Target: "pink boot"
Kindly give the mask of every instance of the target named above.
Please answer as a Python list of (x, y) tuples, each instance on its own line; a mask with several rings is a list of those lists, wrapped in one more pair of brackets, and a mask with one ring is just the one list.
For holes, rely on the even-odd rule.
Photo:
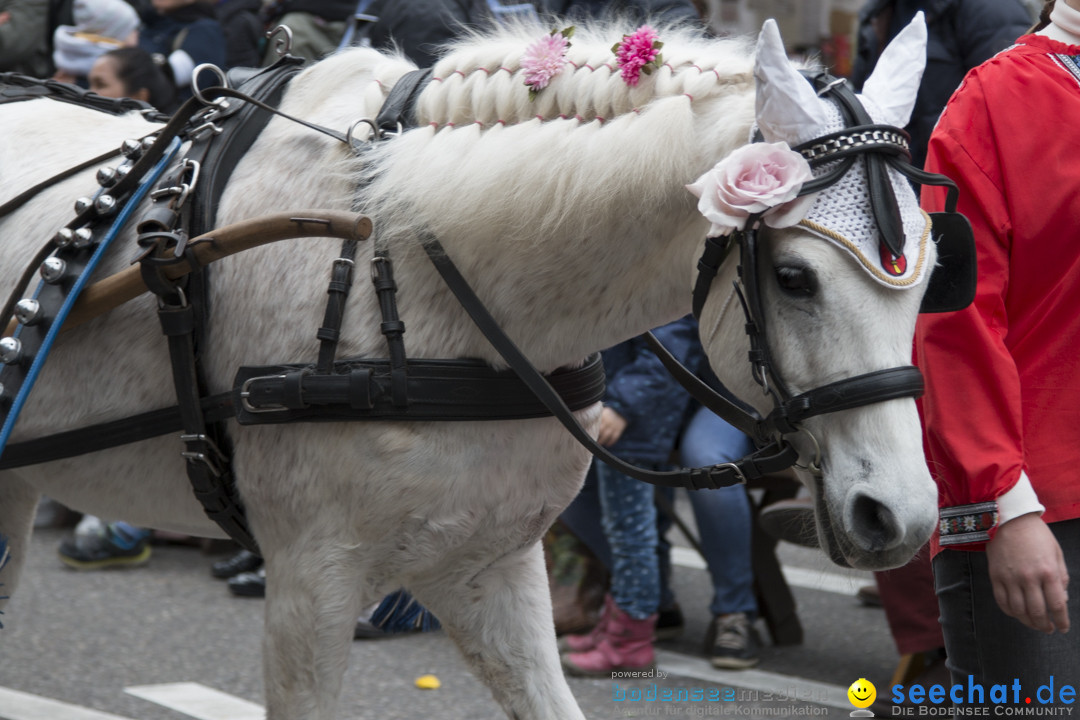
[(595, 648), (603, 635), (609, 619), (617, 609), (611, 594), (606, 594), (600, 616), (596, 624), (590, 632), (584, 634), (568, 635), (559, 639), (558, 646), (561, 653), (571, 652), (576, 653), (585, 652)]
[(606, 625), (599, 634), (597, 643), (592, 649), (580, 652), (570, 652), (562, 655), (562, 664), (568, 675), (591, 677), (609, 677), (612, 671), (639, 671), (652, 669), (655, 665), (653, 641), (657, 612), (642, 620), (635, 620), (612, 602)]

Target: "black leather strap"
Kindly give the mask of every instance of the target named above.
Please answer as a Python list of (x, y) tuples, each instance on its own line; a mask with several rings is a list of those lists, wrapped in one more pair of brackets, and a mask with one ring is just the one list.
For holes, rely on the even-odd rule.
[(695, 318), (699, 319), (713, 282), (720, 268), (734, 246), (730, 235), (721, 237), (706, 237), (704, 251), (696, 264), (698, 272), (693, 290), (692, 303), (692, 311)]
[[(193, 236), (200, 235), (215, 227), (217, 207), (225, 187), (234, 169), (269, 122), (281, 98), (288, 83), (303, 67), (302, 59), (285, 56), (270, 66), (246, 78), (236, 91), (238, 102), (231, 103), (228, 109), (219, 112), (212, 121), (220, 131), (217, 135), (210, 132), (200, 135), (189, 151), (188, 156), (198, 158), (202, 166), (199, 191), (193, 196), (190, 223), (186, 230)], [(218, 97), (217, 92), (208, 92), (212, 96)]]
[[(876, 152), (866, 152), (861, 158), (866, 165), (871, 211), (881, 235), (882, 241), (894, 256), (902, 256), (905, 244), (905, 236), (899, 208), (888, 172), (888, 165), (883, 157)], [(847, 82), (836, 82), (836, 78), (823, 71), (811, 77), (813, 84), (827, 96), (835, 100), (848, 126), (874, 126), (873, 121)]]
[[(495, 369), (480, 360), (410, 359), (407, 380), (408, 404), (402, 407), (395, 402), (391, 366), (389, 360), (360, 358), (336, 362), (330, 374), (317, 373), (310, 365), (294, 364), (240, 368), (234, 380), (234, 399), (238, 421), (244, 425), (267, 423), (353, 421), (487, 421), (549, 417), (551, 413), (514, 371)], [(546, 377), (559, 397), (572, 410), (582, 409), (602, 400), (604, 389), (604, 370), (598, 354), (577, 368), (560, 369)]]
[(148, 103), (130, 98), (108, 98), (71, 84), (49, 79), (41, 79), (11, 72), (0, 73), (0, 104), (23, 101), (45, 97), (57, 101), (70, 103), (115, 115), (122, 115), (131, 112), (142, 112), (154, 121), (166, 122), (168, 116), (157, 111)]
[(345, 307), (352, 283), (355, 256), (358, 242), (354, 240), (345, 240), (338, 258), (333, 263), (323, 324), (317, 332), (320, 345), (317, 367), (318, 372), (325, 374), (332, 372), (332, 367), (336, 354)]
[(859, 375), (816, 388), (791, 398), (770, 414), (770, 420), (775, 416), (785, 418), (785, 422), (793, 425), (813, 416), (850, 409), (888, 400), (922, 396), (924, 389), (924, 380), (920, 370), (913, 366), (901, 366), (876, 371)]
[(577, 440), (595, 456), (610, 466), (633, 478), (656, 485), (697, 489), (722, 487), (740, 484), (790, 467), (797, 459), (797, 453), (789, 444), (771, 444), (734, 463), (726, 463), (704, 468), (682, 469), (664, 472), (643, 470), (622, 460), (597, 443), (577, 421), (570, 410), (541, 374), (505, 334), (464, 279), (437, 239), (429, 235), (421, 241), (429, 258), (466, 312), (488, 340), (537, 397)]
[(661, 361), (667, 370), (694, 399), (754, 440), (759, 446), (773, 440), (773, 434), (768, 432), (760, 416), (754, 409), (732, 400), (717, 392), (689, 370), (663, 346), (651, 332), (647, 332), (643, 336), (651, 349)]
[(432, 79), (433, 68), (408, 72), (402, 76), (393, 86), (376, 117), (375, 123), (379, 131), (380, 137), (393, 134), (403, 130), (416, 127), (415, 104), (421, 93)]
[[(183, 426), (179, 407), (175, 406), (143, 413), (130, 417), (7, 445), (0, 460), (0, 470), (32, 465), (78, 456), (181, 431)], [(228, 419), (234, 416), (231, 391), (202, 399), (201, 405), (204, 416), (209, 423)]]
[(380, 307), (381, 317), (380, 329), (386, 340), (390, 364), (391, 385), (394, 404), (399, 408), (405, 408), (409, 403), (408, 370), (407, 359), (403, 336), (405, 331), (405, 325), (399, 318), (396, 301), (397, 288), (393, 273), (393, 264), (387, 250), (377, 236), (374, 256), (371, 262), (371, 276)]

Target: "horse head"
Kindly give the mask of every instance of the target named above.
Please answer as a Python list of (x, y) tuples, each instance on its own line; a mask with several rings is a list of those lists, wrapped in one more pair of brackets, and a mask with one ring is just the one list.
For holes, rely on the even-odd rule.
[[(836, 395), (856, 393), (856, 377), (864, 390), (885, 375), (904, 376), (900, 383), (920, 384), (910, 365), (914, 325), (935, 259), (929, 218), (919, 210), (916, 195), (896, 164), (872, 155), (879, 149), (895, 156), (906, 140), (898, 129), (907, 123), (924, 66), (926, 30), (920, 14), (888, 48), (852, 109), (831, 98), (833, 79), (810, 81), (787, 61), (775, 24), (767, 22), (759, 39), (755, 69), (757, 140), (794, 147), (811, 160), (803, 171), (812, 174), (803, 187), (815, 190), (783, 205), (776, 221), (756, 214), (748, 218), (760, 231), (747, 228), (755, 244), (742, 243), (741, 278), (734, 259), (725, 262), (700, 315), (705, 348), (724, 383), (765, 416), (789, 399), (839, 382)], [(936, 490), (924, 460), (919, 419), (912, 397), (919, 390), (912, 387), (853, 408), (842, 402), (839, 409), (799, 420), (788, 437), (799, 452), (799, 475), (813, 495), (819, 543), (836, 563), (875, 569), (904, 564), (927, 540), (936, 521)], [(748, 319), (762, 331), (751, 352), (756, 368), (747, 373), (747, 336), (741, 331)]]

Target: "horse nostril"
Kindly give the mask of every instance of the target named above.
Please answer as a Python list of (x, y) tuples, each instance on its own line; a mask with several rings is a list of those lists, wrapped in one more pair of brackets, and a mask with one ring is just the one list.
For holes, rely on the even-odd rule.
[(865, 552), (879, 552), (893, 548), (902, 542), (905, 533), (893, 512), (886, 505), (867, 495), (858, 494), (850, 504), (850, 514), (851, 540)]

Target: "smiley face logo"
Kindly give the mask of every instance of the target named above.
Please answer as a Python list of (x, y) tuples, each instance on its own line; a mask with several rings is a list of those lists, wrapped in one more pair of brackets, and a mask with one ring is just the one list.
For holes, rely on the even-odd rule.
[(851, 704), (857, 708), (867, 708), (876, 700), (876, 688), (872, 683), (864, 678), (860, 678), (849, 687), (847, 695)]

